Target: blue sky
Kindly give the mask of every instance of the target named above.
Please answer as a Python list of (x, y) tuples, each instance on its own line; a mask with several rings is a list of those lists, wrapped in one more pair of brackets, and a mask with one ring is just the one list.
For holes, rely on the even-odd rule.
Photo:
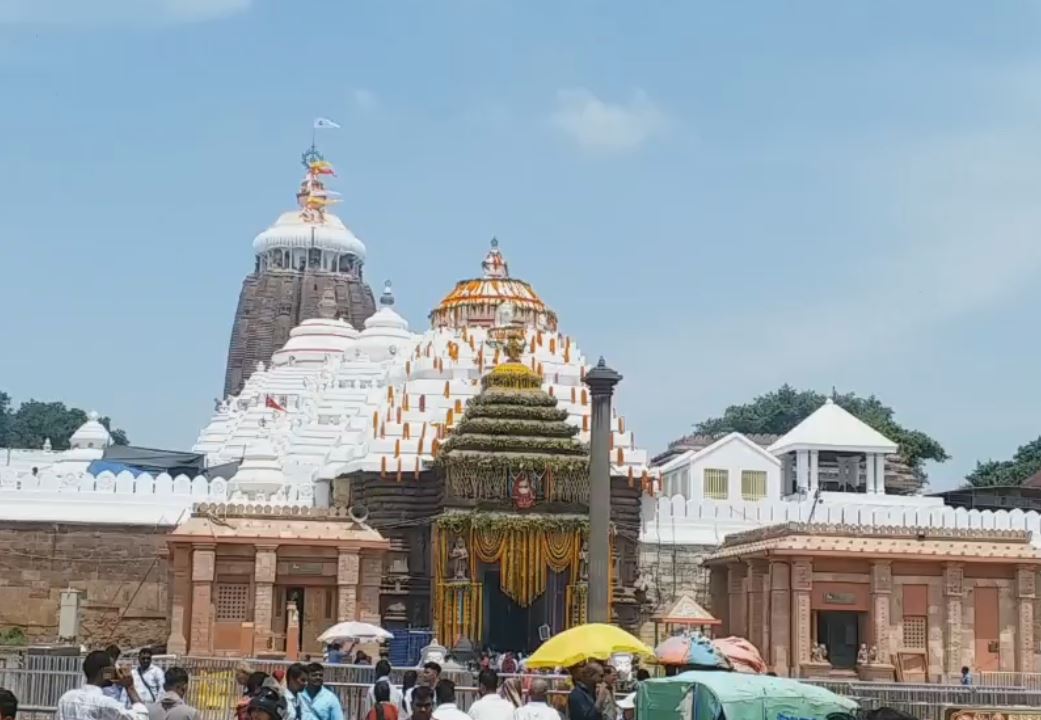
[(206, 420), (220, 388), (230, 326), (253, 236), (291, 205), (313, 117), (334, 117), (344, 128), (323, 134), (323, 149), (339, 168), (340, 215), (368, 245), (367, 277), (374, 286), (393, 279), (400, 310), (416, 328), (455, 280), (475, 273), (490, 236), (498, 236), (514, 274), (531, 281), (591, 357), (602, 353), (625, 377), (618, 400), (640, 444), (656, 451), (699, 419), (782, 384), (875, 393), (897, 409), (898, 419), (941, 439), (954, 458), (931, 472), (935, 488), (951, 487), (979, 458), (1003, 458), (1041, 431), (1037, 288), (1041, 275), (1041, 4), (1035, 2), (732, 3), (457, 0), (391, 2), (242, 0), (0, 0), (0, 308), (0, 386), (19, 399), (59, 399), (111, 415), (140, 444), (186, 449)]

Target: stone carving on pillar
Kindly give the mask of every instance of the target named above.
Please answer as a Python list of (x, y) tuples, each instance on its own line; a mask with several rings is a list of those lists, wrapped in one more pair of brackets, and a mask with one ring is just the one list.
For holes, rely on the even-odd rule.
[(962, 564), (950, 562), (944, 564), (945, 626), (945, 635), (944, 640), (946, 655), (946, 672), (952, 676), (957, 676), (963, 664), (962, 659), (962, 628), (964, 581), (964, 569)]
[(277, 546), (257, 546), (255, 555), (254, 570), (255, 595), (254, 602), (254, 636), (253, 651), (254, 655), (271, 650), (273, 610), (273, 588), (276, 576), (277, 558)]
[(797, 559), (792, 562), (791, 584), (792, 598), (791, 616), (794, 670), (798, 672), (800, 666), (804, 663), (811, 662), (813, 649), (812, 644), (811, 613), (812, 561), (808, 559)]
[(215, 571), (215, 546), (195, 545), (192, 557), (192, 575), (193, 593), (191, 614), (189, 651), (196, 654), (212, 653), (212, 587)]
[(872, 622), (874, 641), (871, 647), (874, 652), (869, 652), (867, 664), (858, 663), (857, 669), (860, 679), (866, 681), (893, 681), (895, 676), (895, 667), (890, 663), (891, 649), (891, 632), (890, 605), (893, 585), (892, 578), (892, 566), (890, 561), (877, 560), (872, 562), (870, 578)]
[(1016, 584), (1018, 608), (1017, 644), (1016, 659), (1016, 669), (1020, 672), (1034, 672), (1034, 603), (1036, 596), (1036, 568), (1028, 565), (1017, 566), (1016, 575)]
[(360, 559), (356, 550), (347, 548), (339, 548), (337, 571), (338, 600), (337, 607), (337, 621), (342, 622), (358, 619), (357, 606), (357, 594), (359, 577)]

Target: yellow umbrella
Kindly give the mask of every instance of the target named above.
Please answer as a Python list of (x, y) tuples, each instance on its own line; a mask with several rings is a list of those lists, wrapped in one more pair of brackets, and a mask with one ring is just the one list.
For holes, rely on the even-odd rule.
[(569, 667), (591, 659), (606, 660), (616, 653), (626, 653), (654, 657), (654, 651), (635, 637), (614, 625), (593, 623), (575, 627), (556, 635), (541, 645), (525, 662), (525, 666), (532, 669), (543, 668)]

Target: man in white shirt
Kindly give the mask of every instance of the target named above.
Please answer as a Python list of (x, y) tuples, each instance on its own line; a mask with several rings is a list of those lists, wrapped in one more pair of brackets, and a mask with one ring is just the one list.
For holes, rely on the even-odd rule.
[(470, 716), (458, 708), (456, 704), (455, 685), (453, 681), (446, 679), (442, 679), (437, 684), (435, 691), (437, 706), (432, 715), (433, 720), (470, 720)]
[(158, 701), (164, 690), (165, 680), (164, 671), (152, 663), (152, 649), (144, 648), (139, 651), (138, 658), (139, 665), (133, 669), (134, 686), (140, 698), (146, 703), (154, 703)]
[(498, 675), (495, 670), (488, 668), (480, 671), (478, 675), (478, 690), (480, 697), (470, 707), (468, 713), (472, 720), (512, 720), (515, 709), (513, 703), (498, 694)]
[(525, 705), (515, 710), (514, 715), (514, 720), (561, 720), (560, 713), (554, 708), (546, 703), (549, 692), (549, 684), (546, 679), (539, 677), (533, 680), (529, 692), (529, 700)]
[[(133, 677), (127, 673), (117, 673), (110, 656), (104, 651), (93, 651), (87, 655), (83, 663), (83, 670), (87, 683), (82, 687), (68, 691), (59, 699), (57, 709), (57, 720), (148, 720), (149, 714), (134, 686)], [(116, 699), (106, 696), (101, 689), (114, 683), (121, 685), (132, 703), (129, 709)]]

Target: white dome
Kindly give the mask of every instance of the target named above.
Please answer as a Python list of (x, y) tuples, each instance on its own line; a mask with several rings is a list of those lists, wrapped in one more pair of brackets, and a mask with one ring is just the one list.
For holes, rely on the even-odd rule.
[(282, 365), (288, 363), (292, 357), (295, 362), (323, 361), (327, 355), (340, 354), (354, 347), (359, 334), (357, 330), (348, 323), (339, 319), (312, 318), (304, 321), (290, 332), (290, 338), (283, 347), (272, 356), (272, 365)]
[(299, 211), (289, 211), (281, 214), (273, 225), (259, 234), (253, 241), (254, 254), (262, 254), (272, 249), (303, 248), (308, 249), (313, 247), (321, 250), (344, 254), (352, 254), (363, 260), (366, 255), (365, 245), (350, 231), (338, 217), (330, 213), (326, 213), (324, 223), (314, 223), (304, 220)]
[(102, 449), (108, 447), (112, 441), (110, 433), (99, 421), (99, 414), (95, 411), (89, 411), (88, 416), (88, 421), (78, 428), (70, 439), (70, 446), (74, 449)]
[(232, 479), (230, 484), (233, 491), (239, 491), (251, 493), (261, 492), (270, 493), (277, 491), (284, 483), (284, 476), (279, 458), (268, 438), (263, 436), (254, 439), (246, 447), (243, 460), (236, 474)]
[(394, 299), (390, 281), (387, 281), (379, 301), (381, 307), (377, 312), (364, 321), (365, 329), (359, 334), (358, 347), (372, 359), (377, 361), (384, 360), (411, 349), (414, 339), (408, 328), (408, 322), (393, 310)]

